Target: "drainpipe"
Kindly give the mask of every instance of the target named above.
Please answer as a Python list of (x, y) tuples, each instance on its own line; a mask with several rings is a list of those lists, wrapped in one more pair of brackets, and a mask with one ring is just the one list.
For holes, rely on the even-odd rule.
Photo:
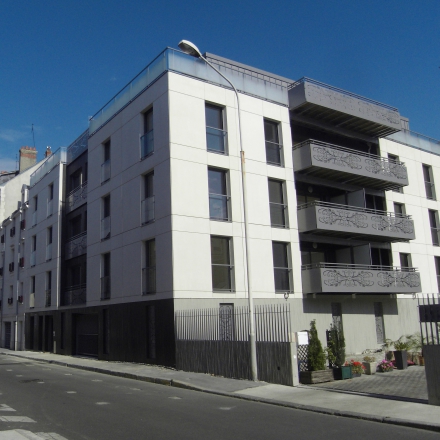
[(20, 266), (21, 244), (22, 246), (21, 239), (21, 231), (22, 211), (22, 207), (20, 207), (19, 212), (19, 221), (18, 236), (17, 259), (18, 265), (17, 263), (16, 288), (16, 298), (15, 305), (16, 313), (14, 331), (15, 345), (14, 350), (18, 352), (18, 317), (19, 295), (19, 289), (20, 281), (19, 283), (20, 275)]

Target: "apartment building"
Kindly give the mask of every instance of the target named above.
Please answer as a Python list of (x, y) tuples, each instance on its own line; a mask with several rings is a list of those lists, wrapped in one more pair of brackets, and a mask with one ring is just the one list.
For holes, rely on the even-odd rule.
[[(92, 356), (102, 359), (174, 365), (175, 359), (174, 314), (176, 310), (233, 308), (247, 305), (248, 281), (256, 304), (290, 304), (292, 332), (306, 329), (315, 318), (321, 339), (325, 342), (325, 330), (336, 320), (343, 325), (348, 352), (354, 353), (380, 346), (384, 339), (418, 331), (417, 294), (437, 293), (440, 258), (438, 231), (438, 203), (435, 196), (436, 167), (440, 166), (440, 143), (412, 132), (397, 109), (309, 79), (295, 81), (210, 54), (205, 56), (233, 81), (239, 91), (242, 144), (245, 153), (249, 281), (247, 277), (240, 140), (235, 93), (206, 63), (168, 47), (92, 118), (88, 129), (66, 149), (61, 149), (32, 174), (21, 215), (27, 226), (16, 243), (3, 242), (2, 311), (2, 345), (11, 347), (11, 341), (24, 340), (26, 349)], [(19, 257), (24, 259), (15, 276), (4, 270)], [(12, 220), (3, 226), (6, 237), (11, 228)], [(13, 298), (13, 304), (5, 306), (5, 298)]]

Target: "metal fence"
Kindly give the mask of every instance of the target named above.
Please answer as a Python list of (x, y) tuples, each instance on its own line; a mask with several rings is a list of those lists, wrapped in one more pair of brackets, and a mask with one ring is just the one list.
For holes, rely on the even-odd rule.
[(419, 319), (423, 345), (440, 345), (440, 299), (438, 293), (425, 296), (418, 297)]
[[(249, 332), (249, 309), (245, 307), (235, 307), (231, 304), (222, 304), (219, 309), (200, 309), (179, 311), (175, 311), (176, 353), (176, 367), (181, 370), (199, 372), (234, 378), (251, 379)], [(290, 309), (288, 304), (256, 306), (254, 311), (256, 330), (257, 361), (259, 376), (259, 380), (286, 385), (293, 385), (292, 370), (292, 362), (290, 338)]]

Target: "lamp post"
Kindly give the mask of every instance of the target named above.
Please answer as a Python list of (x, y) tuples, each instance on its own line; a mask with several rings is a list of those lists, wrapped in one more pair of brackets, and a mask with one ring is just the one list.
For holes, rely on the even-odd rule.
[(196, 58), (200, 58), (230, 84), (234, 91), (237, 99), (238, 121), (239, 139), (241, 162), (242, 191), (244, 224), (245, 246), (245, 260), (247, 280), (247, 288), (249, 312), (249, 338), (251, 358), (251, 366), (252, 380), (256, 381), (258, 380), (255, 324), (254, 309), (251, 282), (251, 274), (249, 262), (249, 243), (248, 224), (247, 201), (246, 182), (245, 159), (245, 153), (243, 149), (240, 112), (240, 102), (238, 92), (233, 83), (202, 55), (198, 48), (192, 42), (183, 39), (178, 45), (183, 52)]

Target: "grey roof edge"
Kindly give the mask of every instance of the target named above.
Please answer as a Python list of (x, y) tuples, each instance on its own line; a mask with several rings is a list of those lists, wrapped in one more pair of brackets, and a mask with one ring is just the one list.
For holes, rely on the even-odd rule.
[(295, 82), (295, 80), (277, 75), (273, 73), (260, 69), (226, 58), (207, 52), (203, 54), (204, 57), (212, 60), (216, 60), (236, 66), (240, 68), (246, 69), (260, 74), (265, 75), (284, 82), (290, 84)]

